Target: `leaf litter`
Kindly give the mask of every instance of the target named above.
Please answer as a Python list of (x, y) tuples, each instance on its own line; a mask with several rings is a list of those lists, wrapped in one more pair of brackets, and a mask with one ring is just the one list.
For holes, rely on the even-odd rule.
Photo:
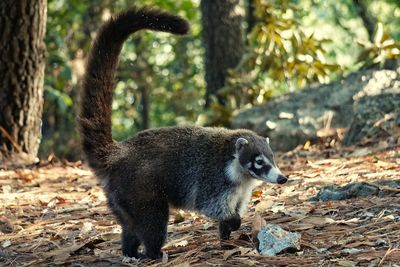
[[(278, 156), (278, 161), (283, 172), (289, 175), (289, 182), (285, 185), (264, 185), (256, 189), (240, 229), (232, 234), (231, 240), (222, 244), (218, 237), (218, 223), (196, 213), (172, 209), (168, 229), (168, 239), (163, 249), (166, 255), (159, 261), (129, 259), (121, 255), (120, 238), (121, 229), (107, 207), (104, 194), (93, 174), (80, 162), (73, 163), (52, 161), (24, 167), (0, 169), (0, 265), (20, 266), (87, 265), (96, 266), (267, 266), (400, 266), (400, 194), (398, 184), (400, 177), (400, 150), (398, 146), (376, 146), (324, 149), (307, 146)], [(282, 252), (275, 256), (263, 256), (258, 253), (257, 234), (267, 224), (277, 225), (287, 232), (294, 232), (301, 235), (299, 250)], [(309, 201), (325, 188), (332, 190), (336, 188), (342, 189), (352, 183), (369, 185), (376, 189), (372, 195), (358, 195), (334, 201)]]

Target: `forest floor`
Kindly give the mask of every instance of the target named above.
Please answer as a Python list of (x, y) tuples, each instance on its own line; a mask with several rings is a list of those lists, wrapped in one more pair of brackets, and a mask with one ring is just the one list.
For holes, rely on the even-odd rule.
[[(289, 175), (289, 182), (283, 186), (266, 184), (256, 189), (240, 229), (233, 233), (229, 248), (222, 248), (218, 236), (218, 224), (196, 213), (172, 211), (168, 229), (168, 239), (163, 249), (169, 256), (160, 261), (138, 261), (122, 257), (119, 234), (121, 230), (106, 205), (106, 200), (98, 183), (91, 172), (79, 162), (74, 163), (58, 161), (54, 159), (31, 166), (0, 170), (0, 265), (19, 266), (50, 266), (59, 264), (73, 266), (264, 266), (400, 266), (400, 186), (392, 186), (400, 181), (400, 147), (380, 141), (364, 146), (341, 148), (302, 147), (288, 153), (279, 155), (277, 160), (283, 172)], [(301, 250), (285, 252), (273, 257), (261, 256), (255, 248), (251, 235), (256, 213), (269, 223), (278, 225), (286, 230), (301, 234)], [(345, 185), (358, 182), (376, 188), (375, 194), (365, 197), (358, 197), (337, 201), (309, 201), (323, 187), (330, 184)], [(375, 183), (388, 180), (390, 185)]]

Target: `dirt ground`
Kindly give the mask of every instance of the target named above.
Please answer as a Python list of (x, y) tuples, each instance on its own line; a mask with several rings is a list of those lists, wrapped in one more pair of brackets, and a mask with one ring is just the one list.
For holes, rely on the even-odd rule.
[[(120, 228), (106, 206), (106, 200), (98, 183), (91, 172), (81, 163), (60, 162), (54, 159), (31, 166), (0, 170), (0, 265), (13, 266), (51, 266), (55, 265), (80, 266), (269, 266), (400, 266), (400, 187), (373, 184), (381, 180), (400, 181), (400, 146), (387, 146), (376, 143), (371, 146), (334, 149), (316, 149), (305, 147), (278, 156), (278, 163), (283, 171), (289, 175), (289, 182), (284, 186), (266, 184), (256, 189), (240, 230), (233, 233), (229, 246), (222, 248), (218, 236), (217, 223), (195, 213), (173, 210), (171, 214), (168, 230), (168, 239), (163, 250), (169, 255), (161, 261), (136, 261), (122, 256), (120, 246)], [(256, 213), (269, 223), (276, 224), (289, 231), (301, 234), (301, 250), (284, 252), (274, 257), (261, 256), (256, 250), (251, 235)], [(315, 202), (309, 201), (310, 197), (316, 196), (321, 187), (330, 184), (344, 185), (356, 182), (364, 182), (378, 189), (379, 194), (337, 201)]]

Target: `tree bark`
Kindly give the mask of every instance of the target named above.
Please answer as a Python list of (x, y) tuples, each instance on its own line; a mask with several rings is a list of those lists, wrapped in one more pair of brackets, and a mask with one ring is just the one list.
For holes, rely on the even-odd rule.
[(365, 28), (367, 30), (369, 39), (372, 43), (373, 42), (374, 36), (375, 27), (376, 23), (376, 19), (369, 13), (367, 7), (363, 1), (364, 0), (353, 0), (353, 3), (358, 14), (362, 20)]
[[(203, 41), (205, 49), (205, 78), (207, 85), (205, 100), (205, 105), (207, 108), (210, 104), (210, 95), (216, 95), (217, 91), (225, 85), (228, 69), (233, 68), (240, 62), (244, 49), (244, 45), (242, 27), (242, 16), (238, 11), (239, 0), (202, 0), (200, 6), (202, 15), (203, 37)], [(224, 99), (217, 95), (218, 103), (224, 104)]]
[(247, 25), (246, 30), (246, 34), (249, 34), (252, 30), (256, 23), (256, 19), (254, 14), (255, 10), (255, 5), (254, 0), (246, 0), (246, 19)]
[(0, 121), (0, 160), (19, 155), (24, 155), (24, 159), (28, 161), (35, 161), (40, 141), (41, 115), (43, 102), (43, 88), (45, 61), (45, 45), (44, 41), (46, 25), (47, 9), (47, 0), (1, 0), (0, 5)]
[(141, 130), (145, 130), (150, 128), (150, 98), (149, 91), (147, 87), (142, 85), (140, 88), (141, 98), (141, 118), (142, 116)]

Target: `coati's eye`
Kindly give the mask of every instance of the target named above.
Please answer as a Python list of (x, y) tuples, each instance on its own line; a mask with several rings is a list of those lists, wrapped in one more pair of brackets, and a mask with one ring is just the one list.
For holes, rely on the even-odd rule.
[(258, 165), (263, 165), (264, 163), (265, 162), (261, 159), (258, 159), (254, 162)]

